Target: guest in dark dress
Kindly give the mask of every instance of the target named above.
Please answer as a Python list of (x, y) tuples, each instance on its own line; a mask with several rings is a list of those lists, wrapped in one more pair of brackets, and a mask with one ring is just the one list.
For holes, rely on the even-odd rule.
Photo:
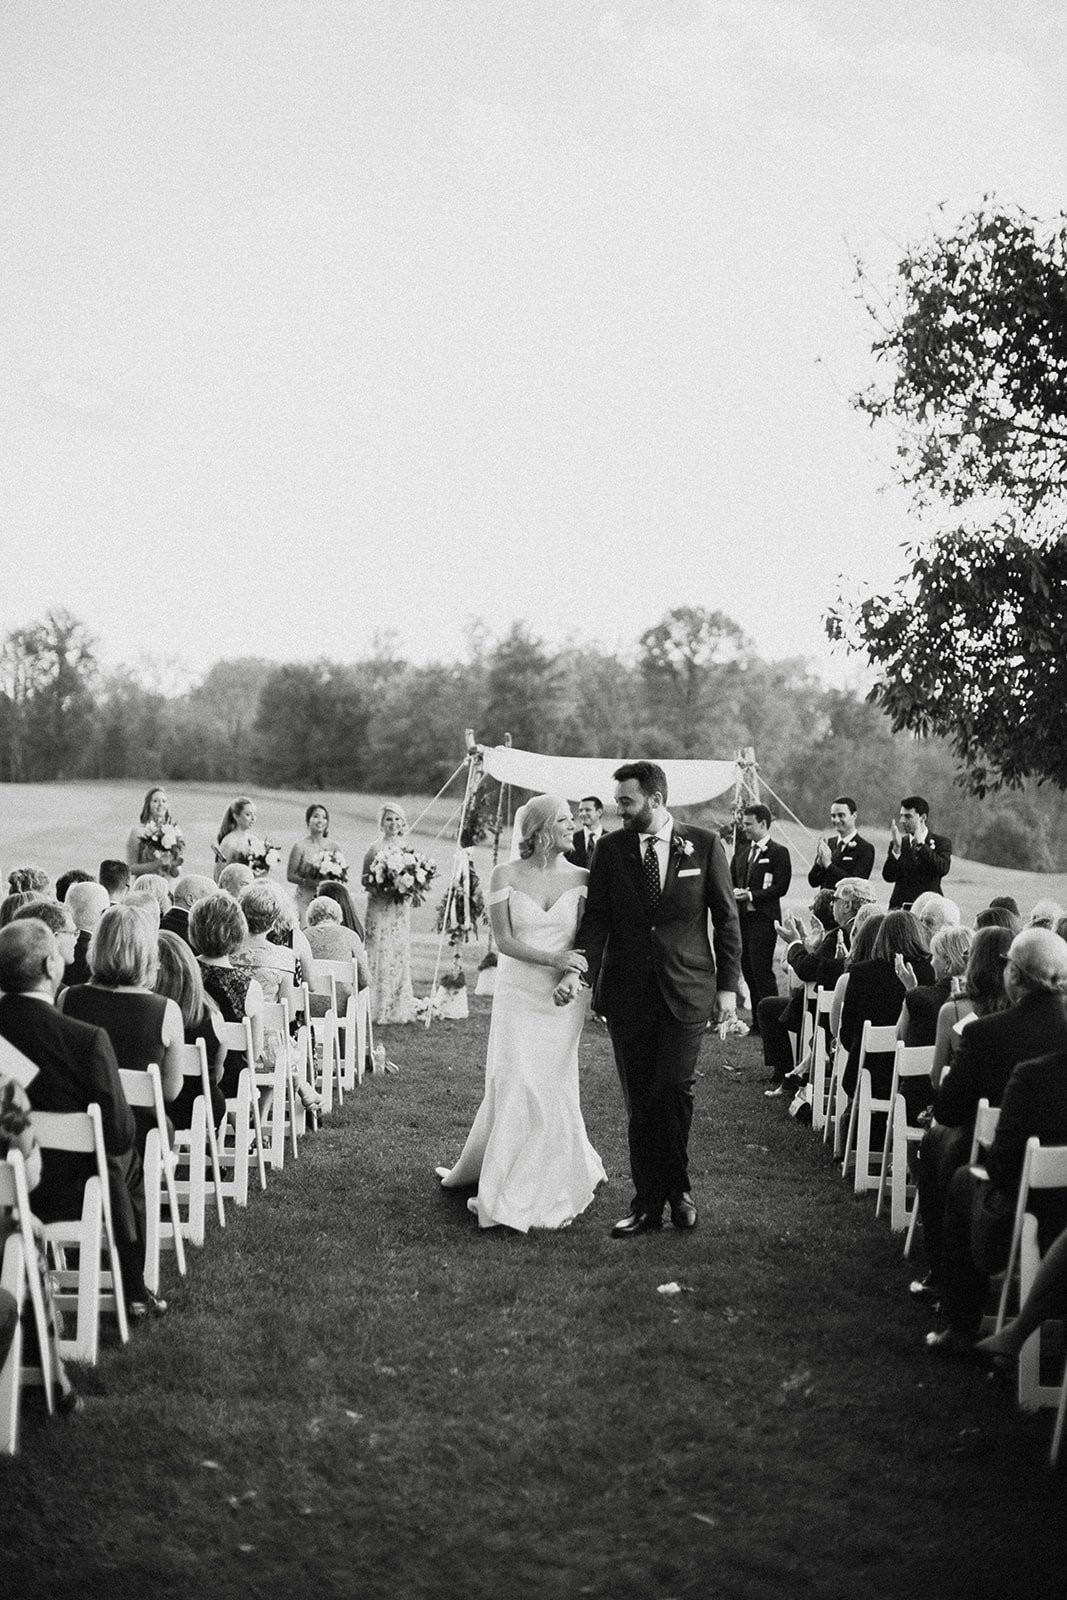
[[(159, 938), (159, 961), (156, 979), (156, 992), (173, 1000), (181, 1011), (186, 1045), (203, 1039), (207, 1052), (211, 1081), (211, 1111), (216, 1127), (225, 1113), (225, 1097), (220, 1086), (225, 1053), (215, 1023), (219, 1015), (217, 1007), (206, 999), (200, 968), (188, 944), (175, 933), (161, 931)], [(186, 1129), (191, 1126), (194, 1103), (202, 1092), (200, 1079), (184, 1075), (181, 1091), (169, 1107), (169, 1114), (175, 1128)]]
[[(245, 942), (248, 936), (247, 923), (239, 905), (232, 895), (220, 890), (197, 902), (190, 913), (189, 932), (192, 948), (198, 957), (205, 993), (217, 1006), (224, 1021), (238, 1022), (249, 1016), (252, 1024), (253, 1052), (257, 1060), (263, 1048), (262, 1012), (264, 1003), (263, 990), (249, 972), (235, 969), (230, 958)], [(228, 1099), (236, 1095), (240, 1073), (246, 1064), (244, 1051), (231, 1050), (226, 1055), (221, 1083), (224, 1094)]]
[[(888, 912), (879, 929), (872, 959), (851, 967), (841, 1010), (840, 1037), (849, 1054), (841, 1084), (850, 1098), (855, 1091), (864, 1021), (880, 1026), (897, 1024), (906, 991), (897, 968), (910, 967), (919, 985), (933, 983), (934, 973), (920, 924), (910, 911), (898, 910)], [(892, 1055), (883, 1053), (868, 1056), (865, 1064), (871, 1073), (873, 1094), (877, 1098), (888, 1098), (892, 1077)], [(907, 1108), (916, 1114), (930, 1098), (930, 1085), (914, 1078), (905, 1085), (905, 1090), (913, 1089), (917, 1103)]]
[[(181, 1014), (175, 1002), (154, 992), (158, 953), (156, 939), (145, 917), (127, 904), (112, 907), (103, 915), (89, 946), (90, 983), (65, 990), (57, 1003), (64, 1014), (104, 1029), (110, 1038), (120, 1069), (143, 1070), (154, 1061), (160, 1068), (164, 1101), (171, 1102), (178, 1096), (183, 1082), (180, 1058), (173, 1048), (185, 1042)], [(145, 1138), (156, 1120), (148, 1108), (133, 1108), (138, 1126), (138, 1147), (143, 1156)]]

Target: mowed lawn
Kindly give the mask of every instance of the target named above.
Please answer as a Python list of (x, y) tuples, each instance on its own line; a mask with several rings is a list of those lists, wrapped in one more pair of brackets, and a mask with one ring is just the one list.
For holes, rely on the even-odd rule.
[(590, 1024), (581, 1051), (584, 1108), (610, 1177), (587, 1214), (559, 1234), (480, 1233), (459, 1194), (443, 1194), (431, 1169), (456, 1157), (480, 1095), (489, 1005), (476, 999), (469, 1022), (382, 1031), (400, 1074), (370, 1079), (222, 1233), (214, 1226), (184, 1285), (166, 1277), (172, 1312), (85, 1374), (86, 1413), (50, 1424), (28, 1403), (21, 1458), (0, 1465), (6, 1594), (28, 1600), (73, 1596), (323, 1596), (645, 1600), (791, 1597), (1063, 1595), (1067, 1542), (1065, 1479), (1045, 1468), (1051, 1416), (1020, 1416), (1011, 1398), (974, 1370), (936, 1367), (920, 1346), (928, 1320), (905, 1293), (911, 1270), (869, 1201), (855, 1201), (816, 1140), (762, 1094), (756, 1045), (710, 1041), (703, 1056), (693, 1148), (700, 1228), (614, 1242), (607, 1230), (629, 1201), (621, 1104), (603, 1028)]

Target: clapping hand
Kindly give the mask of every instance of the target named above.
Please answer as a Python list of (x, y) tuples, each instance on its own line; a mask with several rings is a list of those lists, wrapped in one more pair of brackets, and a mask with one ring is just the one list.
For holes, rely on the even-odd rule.
[(778, 936), (789, 944), (799, 941), (803, 942), (806, 937), (803, 921), (798, 916), (793, 915), (784, 917), (783, 922), (775, 924)]
[(902, 836), (898, 827), (895, 817), (890, 824), (891, 848), (894, 853), (899, 851), (901, 844)]
[(823, 867), (829, 866), (831, 862), (831, 854), (829, 846), (825, 839), (820, 839), (816, 848), (816, 860), (819, 865)]
[(894, 965), (895, 974), (907, 992), (918, 986), (918, 979), (912, 966), (904, 960), (902, 955), (896, 954)]

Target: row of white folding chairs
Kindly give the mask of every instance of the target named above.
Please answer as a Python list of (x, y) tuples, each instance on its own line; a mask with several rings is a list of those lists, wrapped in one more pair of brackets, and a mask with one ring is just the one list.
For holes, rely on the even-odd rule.
[[(829, 1013), (829, 992), (819, 989), (813, 1011), (813, 1122), (827, 1139), (832, 1127), (844, 1177), (852, 1170), (855, 1192), (877, 1191), (876, 1216), (881, 1214), (888, 1193), (891, 1230), (905, 1233), (904, 1255), (909, 1256), (918, 1220), (918, 1193), (909, 1176), (908, 1149), (922, 1139), (924, 1127), (909, 1122), (902, 1084), (908, 1077), (930, 1077), (934, 1047), (908, 1047), (896, 1038), (895, 1026), (879, 1027), (866, 1022), (862, 1034), (856, 1090), (848, 1110), (848, 1128), (841, 1143), (846, 1101), (839, 1081), (848, 1052), (838, 1043), (833, 1072), (826, 1074), (826, 1037), (818, 1022)], [(1036, 1218), (1026, 1209), (1033, 1189), (1067, 1189), (1067, 1147), (1043, 1147), (1035, 1137), (1028, 1141), (1018, 1195), (1007, 1268), (1003, 1276), (996, 1321), (997, 1331), (1003, 1326), (1013, 1288), (1021, 1305), (1029, 1292), (1040, 1263)], [(1056, 1405), (1057, 1413), (1050, 1453), (1051, 1464), (1056, 1465), (1067, 1421), (1067, 1357), (1059, 1383), (1042, 1382), (1040, 1328), (1027, 1339), (1018, 1359), (1018, 1404), (1027, 1410)], [(983, 1098), (977, 1109), (969, 1157), (972, 1166), (995, 1136), (1000, 1111)], [(893, 1075), (888, 1100), (875, 1099), (866, 1060), (868, 1055), (893, 1050)], [(879, 1113), (886, 1115), (886, 1129), (875, 1171), (870, 1137), (871, 1117)]]

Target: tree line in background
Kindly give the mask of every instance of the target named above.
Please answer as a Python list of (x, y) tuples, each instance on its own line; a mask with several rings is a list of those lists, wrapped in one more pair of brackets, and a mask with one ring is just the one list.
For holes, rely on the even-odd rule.
[(949, 741), (895, 733), (885, 712), (851, 692), (824, 687), (802, 660), (765, 661), (731, 618), (699, 607), (681, 607), (641, 634), (631, 660), (588, 644), (552, 649), (518, 621), (499, 639), (472, 622), (463, 660), (416, 665), (404, 660), (388, 637), (364, 660), (277, 663), (251, 657), (219, 661), (189, 690), (177, 694), (153, 684), (150, 670), (102, 671), (86, 624), (61, 609), (7, 635), (0, 650), (0, 782), (98, 779), (229, 782), (291, 788), (432, 794), (461, 761), (465, 726), (488, 745), (510, 733), (514, 745), (551, 754), (727, 758), (745, 745), (755, 747), (762, 777), (805, 822), (822, 827), (831, 797), (842, 791), (854, 794), (869, 825), (888, 825), (902, 794), (925, 793), (938, 831), (952, 834), (957, 852), (998, 865), (1041, 871), (1061, 869), (1067, 859), (1067, 804), (1059, 790), (1031, 785), (981, 799), (960, 789)]

